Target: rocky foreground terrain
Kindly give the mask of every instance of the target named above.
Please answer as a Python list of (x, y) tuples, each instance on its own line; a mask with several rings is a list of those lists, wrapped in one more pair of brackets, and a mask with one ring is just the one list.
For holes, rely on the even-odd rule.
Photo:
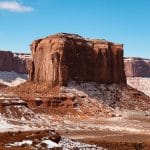
[[(15, 72), (11, 70), (1, 70), (0, 75), (0, 149), (11, 149), (15, 150), (30, 149), (62, 149), (66, 150), (75, 149), (85, 149), (100, 150), (104, 149), (119, 150), (131, 149), (136, 150), (142, 149), (146, 150), (150, 150), (150, 101), (148, 83), (149, 79), (142, 80), (138, 78), (127, 78), (127, 86), (123, 61), (123, 49), (122, 45), (102, 40), (93, 40), (85, 39), (78, 35), (74, 35), (61, 33), (34, 41), (31, 46), (32, 52), (32, 60), (27, 57), (30, 61), (28, 67), (29, 75)], [(17, 57), (25, 57), (18, 54)], [(109, 75), (109, 69), (113, 72)], [(144, 82), (147, 82), (146, 87)]]
[[(0, 128), (1, 132), (9, 132), (15, 135), (16, 139), (12, 137), (8, 141), (4, 138), (6, 142), (1, 142), (1, 147), (19, 149), (20, 146), (29, 149), (37, 146), (44, 142), (54, 142), (56, 147), (63, 147), (61, 145), (62, 141), (56, 142), (41, 133), (42, 138), (32, 138), (35, 133), (30, 134), (26, 131), (51, 130), (56, 130), (61, 136), (65, 138), (64, 145), (68, 144), (69, 150), (72, 147), (85, 147), (91, 149), (100, 149), (100, 147), (114, 149), (126, 149), (124, 148), (135, 149), (139, 146), (148, 149), (149, 147), (150, 128), (149, 123), (150, 117), (149, 108), (149, 97), (146, 96), (130, 87), (121, 87), (117, 85), (99, 85), (95, 83), (82, 83), (70, 82), (67, 87), (61, 87), (59, 98), (55, 95), (54, 91), (44, 90), (47, 89), (46, 85), (41, 85), (35, 89), (33, 84), (31, 88), (31, 83), (23, 83), (23, 84), (13, 88), (5, 87), (1, 88), (1, 124)], [(20, 134), (15, 132), (21, 131), (28, 135), (20, 138)], [(74, 139), (74, 146), (71, 143), (70, 139)], [(88, 143), (92, 145), (81, 144), (83, 143)], [(38, 141), (34, 146), (34, 141)], [(120, 138), (125, 137), (127, 138)]]

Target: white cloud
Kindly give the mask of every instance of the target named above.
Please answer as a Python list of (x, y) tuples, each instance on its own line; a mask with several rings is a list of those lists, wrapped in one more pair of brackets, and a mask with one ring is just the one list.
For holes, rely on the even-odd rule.
[(22, 4), (15, 1), (3, 1), (1, 2), (0, 3), (0, 8), (1, 10), (5, 10), (13, 12), (29, 12), (33, 11), (33, 8), (29, 6), (25, 6)]

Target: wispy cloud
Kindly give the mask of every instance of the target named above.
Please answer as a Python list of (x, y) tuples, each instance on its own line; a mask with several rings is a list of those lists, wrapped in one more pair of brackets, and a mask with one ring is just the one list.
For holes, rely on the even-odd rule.
[(29, 12), (33, 11), (33, 8), (29, 6), (26, 6), (18, 2), (14, 1), (3, 1), (1, 2), (0, 3), (0, 8), (1, 10), (5, 10), (13, 12)]

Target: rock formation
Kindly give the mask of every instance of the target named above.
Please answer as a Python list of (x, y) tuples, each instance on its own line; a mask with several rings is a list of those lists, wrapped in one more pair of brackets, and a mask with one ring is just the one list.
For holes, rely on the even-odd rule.
[(26, 54), (13, 53), (9, 51), (0, 51), (0, 71), (14, 71), (18, 73), (25, 74), (27, 73), (28, 63), (28, 62), (30, 59), (30, 55)]
[(78, 35), (74, 34), (59, 33), (59, 34), (54, 35), (41, 39), (36, 40), (31, 44), (32, 56), (33, 60), (30, 65), (29, 74), (31, 81), (40, 82), (49, 82), (50, 86), (61, 85), (66, 85), (67, 81), (70, 80), (92, 82), (102, 83), (107, 84), (118, 83), (126, 83), (126, 79), (124, 70), (123, 55), (123, 45), (117, 44), (103, 40), (96, 39), (92, 40), (88, 39), (85, 39)]
[(132, 57), (134, 58), (131, 58), (127, 57), (129, 58), (124, 58), (125, 68), (125, 72), (127, 77), (150, 77), (150, 59), (136, 58)]

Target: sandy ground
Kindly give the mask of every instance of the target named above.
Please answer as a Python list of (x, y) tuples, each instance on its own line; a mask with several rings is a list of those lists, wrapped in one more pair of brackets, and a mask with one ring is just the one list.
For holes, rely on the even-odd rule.
[[(139, 113), (141, 114), (139, 115), (136, 114), (136, 118), (133, 117), (133, 113), (129, 112), (127, 113), (131, 115), (126, 116), (126, 118), (116, 118), (118, 117), (110, 118), (99, 118), (94, 120), (90, 120), (90, 119), (86, 122), (83, 123), (86, 124), (86, 128), (82, 126), (82, 123), (80, 122), (77, 123), (80, 128), (78, 126), (78, 130), (64, 130), (59, 131), (61, 135), (65, 136), (65, 137), (84, 142), (90, 144), (95, 144), (98, 146), (104, 147), (104, 148), (112, 150), (149, 150), (150, 148), (150, 118), (148, 117), (144, 117), (143, 113)], [(143, 117), (140, 116), (143, 115)]]
[(66, 137), (81, 141), (90, 144), (95, 144), (102, 147), (113, 150), (137, 150), (138, 148), (140, 149), (149, 150), (150, 148), (150, 135), (140, 134), (135, 134), (128, 132), (115, 132), (107, 130), (103, 131), (76, 131), (64, 133), (61, 134), (64, 135)]

